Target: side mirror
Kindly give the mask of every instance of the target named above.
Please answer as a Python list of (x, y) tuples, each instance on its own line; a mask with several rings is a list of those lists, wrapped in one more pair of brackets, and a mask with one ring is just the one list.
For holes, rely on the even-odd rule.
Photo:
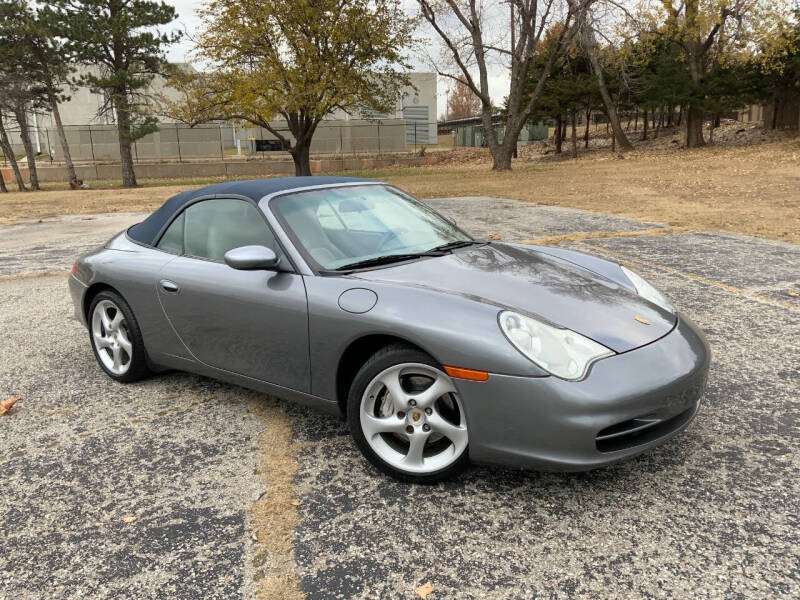
[(225, 263), (233, 269), (242, 270), (275, 270), (278, 266), (280, 259), (272, 249), (264, 246), (254, 245), (250, 245), (232, 249), (225, 253), (224, 258)]

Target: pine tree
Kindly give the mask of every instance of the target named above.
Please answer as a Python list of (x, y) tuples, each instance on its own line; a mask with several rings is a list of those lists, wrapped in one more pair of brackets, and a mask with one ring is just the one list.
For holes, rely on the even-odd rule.
[(160, 33), (155, 28), (171, 23), (177, 16), (174, 8), (166, 3), (149, 0), (130, 2), (123, 0), (46, 0), (47, 7), (43, 11), (47, 19), (66, 39), (65, 48), (80, 62), (100, 69), (81, 72), (76, 82), (104, 94), (107, 100), (104, 110), (113, 110), (117, 122), (123, 187), (137, 186), (133, 163), (132, 148), (133, 142), (157, 130), (157, 122), (148, 105), (148, 89), (155, 75), (162, 74), (166, 68), (165, 48), (179, 39), (180, 32)]

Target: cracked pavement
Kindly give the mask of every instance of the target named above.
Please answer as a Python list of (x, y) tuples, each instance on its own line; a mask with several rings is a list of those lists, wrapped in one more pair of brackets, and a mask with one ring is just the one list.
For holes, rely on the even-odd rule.
[(414, 598), (414, 588), (430, 580), (433, 600), (448, 598), (618, 597), (789, 598), (800, 597), (800, 398), (800, 298), (789, 293), (800, 290), (800, 247), (751, 237), (703, 232), (607, 237), (608, 233), (656, 230), (662, 225), (582, 211), (490, 198), (431, 199), (429, 203), (478, 237), (494, 232), (510, 242), (585, 231), (599, 236), (562, 244), (634, 265), (704, 329), (715, 353), (701, 411), (689, 430), (652, 452), (613, 467), (582, 474), (519, 472), (474, 466), (454, 481), (427, 487), (396, 483), (372, 469), (351, 443), (344, 423), (306, 408), (193, 375), (170, 372), (130, 386), (113, 383), (95, 364), (85, 331), (73, 318), (64, 275), (76, 256), (142, 217), (134, 214), (80, 215), (0, 227), (0, 398), (17, 394), (23, 398), (0, 423), (0, 599), (67, 598), (255, 598), (258, 592), (256, 524), (249, 508), (271, 485), (259, 478), (260, 436), (272, 423), (252, 407), (253, 403), (268, 404), (287, 414), (299, 452), (292, 484), (300, 520), (292, 538), (297, 588), (308, 598)]

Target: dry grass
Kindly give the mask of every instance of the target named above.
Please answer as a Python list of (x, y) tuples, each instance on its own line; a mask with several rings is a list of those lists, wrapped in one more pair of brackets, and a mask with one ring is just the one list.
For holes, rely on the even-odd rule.
[[(637, 144), (637, 150), (620, 158), (605, 149), (597, 149), (580, 155), (578, 159), (556, 159), (550, 155), (543, 156), (535, 149), (526, 150), (510, 174), (489, 171), (487, 150), (456, 151), (449, 162), (428, 167), (394, 168), (354, 173), (391, 182), (420, 197), (469, 196), (490, 196), (510, 198), (550, 205), (566, 206), (664, 223), (674, 227), (736, 232), (800, 243), (800, 138), (784, 136), (746, 141), (746, 145), (721, 145), (692, 150), (681, 150), (670, 141), (676, 137), (666, 131), (658, 141)], [(93, 189), (82, 191), (54, 189), (33, 193), (0, 195), (0, 224), (27, 219), (38, 219), (66, 213), (86, 213), (153, 210), (170, 196), (186, 188), (215, 180), (145, 181), (145, 187), (133, 190), (121, 189), (112, 182), (91, 183)]]
[(621, 159), (609, 153), (590, 153), (575, 159), (530, 161), (518, 163), (510, 174), (488, 172), (485, 163), (454, 164), (398, 170), (383, 174), (375, 174), (421, 197), (437, 197), (475, 195), (513, 198), (548, 205), (566, 206), (663, 223), (676, 227), (736, 232), (800, 243), (800, 141), (796, 138), (746, 147), (719, 148), (713, 147), (660, 154), (633, 152)]

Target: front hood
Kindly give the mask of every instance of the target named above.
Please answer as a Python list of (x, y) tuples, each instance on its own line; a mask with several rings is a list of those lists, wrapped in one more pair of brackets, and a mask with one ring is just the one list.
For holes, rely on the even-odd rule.
[[(460, 250), (444, 256), (419, 260), (391, 267), (357, 273), (352, 276), (369, 281), (425, 288), (458, 295), (538, 317), (553, 324), (573, 330), (602, 344), (618, 353), (625, 352), (657, 340), (667, 334), (676, 324), (676, 316), (643, 299), (633, 291), (601, 275), (568, 261), (526, 247), (494, 243)], [(650, 324), (642, 323), (637, 316)]]

